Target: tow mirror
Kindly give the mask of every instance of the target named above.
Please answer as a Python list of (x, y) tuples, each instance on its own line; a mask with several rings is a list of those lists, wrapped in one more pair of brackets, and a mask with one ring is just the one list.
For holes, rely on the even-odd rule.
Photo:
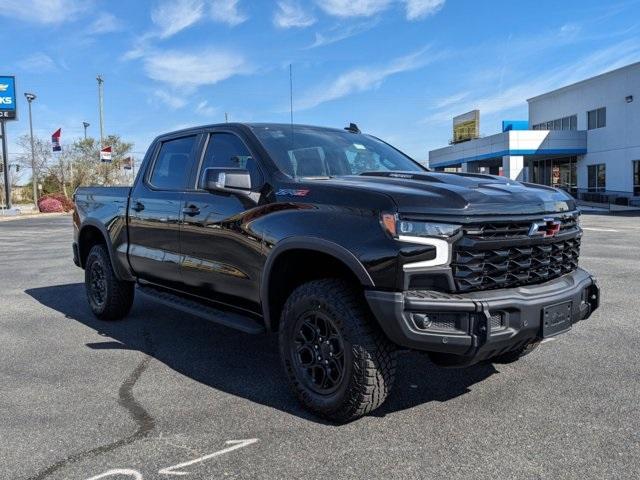
[(250, 191), (252, 187), (251, 176), (249, 171), (245, 169), (235, 168), (208, 168), (204, 170), (203, 181), (203, 188), (208, 191)]

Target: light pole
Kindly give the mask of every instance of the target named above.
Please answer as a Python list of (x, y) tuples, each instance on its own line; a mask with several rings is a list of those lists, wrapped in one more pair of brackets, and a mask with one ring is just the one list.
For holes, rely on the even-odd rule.
[(104, 146), (104, 141), (103, 126), (104, 122), (103, 113), (103, 85), (104, 81), (101, 75), (99, 73), (96, 78), (98, 84), (99, 106), (99, 111), (100, 133), (100, 145), (102, 149)]
[(84, 138), (86, 141), (87, 137), (87, 129), (90, 125), (91, 124), (83, 120), (84, 134)]
[(5, 205), (2, 207), (4, 210), (4, 206), (10, 211), (12, 207), (11, 196), (11, 183), (9, 177), (9, 170), (8, 157), (6, 136), (5, 121), (0, 119), (0, 129), (2, 152), (1, 160), (4, 179), (4, 187)]
[(28, 101), (30, 134), (31, 152), (32, 183), (33, 191), (34, 203), (37, 210), (39, 204), (37, 203), (38, 197), (37, 182), (38, 182), (36, 169), (35, 162), (35, 151), (33, 131), (32, 116), (32, 109), (31, 104), (37, 97), (35, 94), (26, 92), (24, 94), (27, 101)]

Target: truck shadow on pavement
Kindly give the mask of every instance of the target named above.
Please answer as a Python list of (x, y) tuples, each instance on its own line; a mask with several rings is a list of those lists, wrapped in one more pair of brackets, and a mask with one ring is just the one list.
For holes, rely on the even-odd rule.
[[(183, 375), (212, 388), (256, 402), (314, 422), (325, 423), (305, 410), (296, 400), (289, 389), (280, 364), (276, 335), (249, 335), (170, 309), (138, 295), (129, 316), (124, 320), (112, 322), (100, 321), (93, 316), (85, 299), (84, 283), (74, 283), (26, 290), (27, 294), (42, 304), (63, 314), (68, 319), (82, 323), (108, 338), (104, 342), (88, 343), (87, 347), (95, 350), (122, 349), (142, 352)], [(432, 364), (426, 356), (416, 352), (405, 352), (399, 356), (396, 383), (386, 403), (371, 415), (382, 416), (430, 402), (444, 402), (469, 392), (470, 387), (497, 372), (492, 364), (481, 364), (463, 369), (443, 369)], [(149, 332), (152, 348), (145, 339), (141, 332)]]

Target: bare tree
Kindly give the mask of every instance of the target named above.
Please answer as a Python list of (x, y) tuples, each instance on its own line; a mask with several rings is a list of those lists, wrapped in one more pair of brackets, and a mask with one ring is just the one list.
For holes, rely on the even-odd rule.
[(123, 161), (129, 155), (133, 145), (127, 142), (123, 142), (118, 135), (110, 135), (105, 138), (104, 144), (112, 147), (112, 162), (100, 162), (100, 143), (93, 138), (89, 138), (76, 141), (69, 149), (70, 155), (70, 162), (73, 172), (73, 189), (80, 185), (98, 184), (103, 185), (110, 185), (127, 184), (129, 180), (127, 172), (123, 168)]
[[(35, 168), (35, 176), (40, 179), (48, 173), (48, 167), (52, 157), (51, 143), (37, 137), (34, 137), (34, 154), (35, 160), (33, 164)], [(21, 152), (16, 155), (15, 162), (25, 168), (32, 169), (32, 159), (30, 135), (25, 134), (18, 138), (17, 143), (19, 145)]]
[[(79, 186), (92, 184), (105, 185), (128, 184), (130, 175), (123, 168), (123, 162), (130, 152), (133, 144), (121, 140), (118, 135), (110, 135), (105, 138), (104, 144), (112, 147), (112, 162), (100, 162), (100, 143), (96, 139), (90, 138), (78, 140), (69, 145), (63, 147), (63, 151), (59, 153), (52, 153), (51, 144), (40, 138), (34, 138), (35, 161), (34, 165), (39, 182), (47, 181), (48, 189), (54, 188), (68, 196)], [(14, 162), (26, 168), (31, 170), (31, 149), (30, 138), (27, 134), (18, 138), (18, 144), (23, 152), (16, 155)]]

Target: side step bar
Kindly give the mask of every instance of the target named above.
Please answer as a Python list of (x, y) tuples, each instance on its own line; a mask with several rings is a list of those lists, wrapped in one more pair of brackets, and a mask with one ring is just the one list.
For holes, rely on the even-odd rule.
[(137, 290), (155, 301), (175, 309), (227, 327), (251, 334), (260, 334), (265, 332), (265, 327), (256, 321), (247, 316), (236, 313), (223, 310), (192, 300), (177, 295), (151, 286), (138, 284)]

